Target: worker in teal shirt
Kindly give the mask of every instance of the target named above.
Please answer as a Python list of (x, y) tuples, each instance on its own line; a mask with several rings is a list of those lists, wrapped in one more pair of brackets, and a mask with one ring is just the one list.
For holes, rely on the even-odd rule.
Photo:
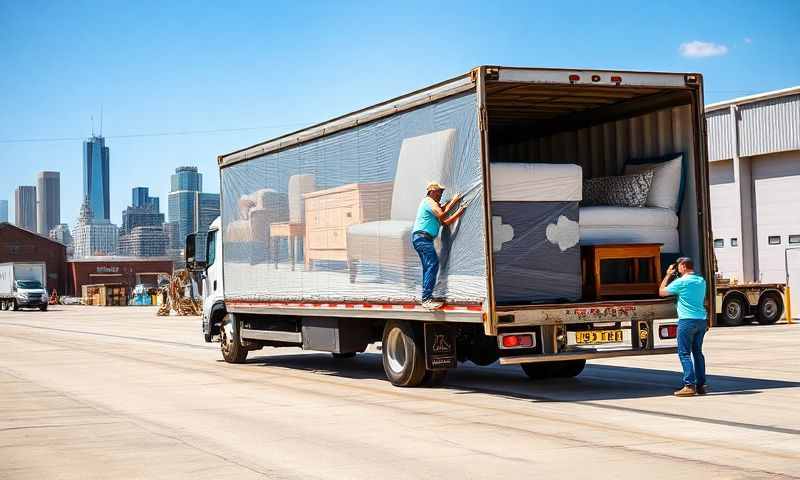
[[(698, 394), (702, 395), (706, 393), (705, 359), (702, 350), (704, 336), (707, 330), (707, 312), (705, 306), (705, 301), (707, 285), (705, 280), (694, 272), (693, 261), (687, 257), (682, 257), (669, 267), (659, 289), (659, 294), (664, 297), (669, 296), (677, 296), (678, 330), (677, 336), (678, 354), (683, 370), (683, 388), (675, 392), (676, 396), (683, 397)], [(681, 276), (670, 283), (676, 269)]]
[(436, 182), (430, 182), (427, 186), (427, 193), (419, 205), (415, 222), (412, 229), (412, 243), (420, 258), (423, 275), (421, 300), (424, 308), (435, 309), (442, 307), (442, 302), (436, 301), (432, 297), (438, 274), (439, 260), (433, 242), (438, 235), (442, 224), (449, 225), (456, 221), (464, 212), (465, 206), (460, 207), (450, 214), (462, 197), (460, 194), (455, 195), (444, 207), (439, 204), (445, 187)]

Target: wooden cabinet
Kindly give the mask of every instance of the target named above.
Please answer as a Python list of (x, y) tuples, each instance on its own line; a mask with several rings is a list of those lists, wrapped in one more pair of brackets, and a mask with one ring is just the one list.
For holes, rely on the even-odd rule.
[(356, 224), (388, 219), (390, 213), (393, 182), (383, 182), (381, 183), (355, 183), (309, 193), (303, 195), (305, 211), (306, 229), (305, 263), (308, 270), (313, 260), (324, 260), (347, 261), (347, 227)]

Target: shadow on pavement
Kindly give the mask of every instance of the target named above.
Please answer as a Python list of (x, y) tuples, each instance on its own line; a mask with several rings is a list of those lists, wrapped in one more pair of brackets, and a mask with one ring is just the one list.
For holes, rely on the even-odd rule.
[[(668, 396), (681, 385), (679, 371), (671, 371), (619, 366), (589, 364), (581, 375), (575, 378), (542, 380), (533, 381), (528, 379), (519, 367), (494, 365), (481, 367), (466, 363), (451, 371), (441, 388), (453, 389), (460, 394), (481, 393), (542, 402), (568, 402), (625, 399)], [(363, 353), (351, 359), (336, 359), (326, 353), (305, 353), (293, 355), (277, 355), (253, 357), (247, 363), (257, 365), (289, 368), (345, 378), (385, 380), (380, 353)], [(765, 390), (800, 387), (800, 382), (717, 375), (708, 375), (709, 396), (730, 395), (753, 395)]]

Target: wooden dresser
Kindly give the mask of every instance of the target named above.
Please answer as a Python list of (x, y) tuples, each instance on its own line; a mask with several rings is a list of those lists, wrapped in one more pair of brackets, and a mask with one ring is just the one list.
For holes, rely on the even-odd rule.
[(308, 193), (303, 195), (306, 221), (305, 252), (305, 265), (307, 270), (311, 268), (313, 260), (324, 260), (347, 261), (347, 229), (349, 225), (389, 219), (393, 182), (383, 182), (381, 183), (356, 183)]

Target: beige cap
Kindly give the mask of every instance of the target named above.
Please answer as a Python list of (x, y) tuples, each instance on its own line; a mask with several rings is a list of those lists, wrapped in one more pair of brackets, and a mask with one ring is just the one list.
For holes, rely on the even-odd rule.
[(437, 182), (430, 182), (427, 184), (426, 191), (428, 192), (438, 190), (445, 190), (444, 186)]

